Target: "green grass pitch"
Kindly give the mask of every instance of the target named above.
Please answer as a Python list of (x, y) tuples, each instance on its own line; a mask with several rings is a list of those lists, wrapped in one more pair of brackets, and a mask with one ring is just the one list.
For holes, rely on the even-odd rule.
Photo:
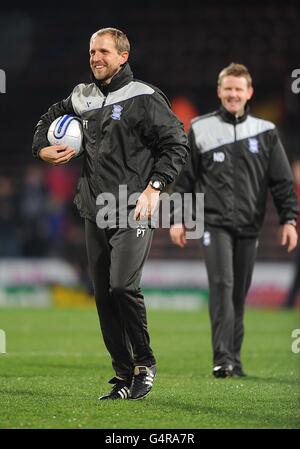
[(0, 309), (0, 328), (5, 330), (7, 341), (7, 354), (0, 354), (0, 428), (39, 428), (168, 429), (235, 428), (300, 428), (299, 397), (299, 367), (300, 355), (292, 352), (292, 329), (300, 328), (298, 311), (271, 311), (252, 309), (246, 311), (246, 332), (243, 353), (243, 359), (248, 378), (214, 379), (211, 375), (211, 354), (208, 312), (206, 308), (196, 311), (149, 311), (148, 315), (152, 346), (158, 362), (158, 374), (151, 394), (142, 401), (128, 401), (100, 402), (96, 398), (110, 389), (107, 382), (113, 374), (109, 357), (102, 343), (95, 309)]

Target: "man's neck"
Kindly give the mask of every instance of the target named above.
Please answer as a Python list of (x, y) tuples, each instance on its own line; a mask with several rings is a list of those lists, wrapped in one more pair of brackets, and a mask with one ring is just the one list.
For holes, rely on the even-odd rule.
[(236, 118), (238, 118), (244, 115), (245, 111), (244, 109), (241, 111), (240, 111), (235, 114), (234, 114)]
[(246, 120), (249, 111), (249, 107), (247, 106), (240, 111), (234, 114), (229, 111), (221, 104), (220, 109), (221, 114), (224, 120), (231, 123), (240, 123)]

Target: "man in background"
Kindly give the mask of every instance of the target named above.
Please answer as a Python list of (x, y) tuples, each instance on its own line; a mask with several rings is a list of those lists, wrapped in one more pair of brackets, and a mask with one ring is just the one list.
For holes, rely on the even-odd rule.
[[(234, 375), (241, 376), (245, 375), (241, 359), (241, 350), (244, 334), (244, 304), (250, 284), (255, 260), (258, 236), (264, 219), (268, 190), (270, 190), (279, 216), (281, 235), (281, 245), (287, 245), (288, 253), (295, 248), (297, 243), (296, 221), (297, 217), (297, 200), (293, 186), (293, 178), (288, 160), (274, 124), (251, 116), (247, 104), (253, 94), (253, 89), (251, 76), (247, 68), (241, 64), (232, 63), (219, 73), (217, 91), (221, 104), (219, 110), (193, 120), (189, 134), (191, 153), (189, 160), (175, 183), (174, 191), (182, 194), (186, 192), (204, 192), (204, 223), (205, 231), (202, 240), (209, 284), (209, 307), (212, 335), (213, 359), (213, 375), (218, 378), (222, 378)], [(186, 243), (186, 224), (182, 221), (173, 224), (170, 230), (171, 239), (177, 246), (184, 247)]]

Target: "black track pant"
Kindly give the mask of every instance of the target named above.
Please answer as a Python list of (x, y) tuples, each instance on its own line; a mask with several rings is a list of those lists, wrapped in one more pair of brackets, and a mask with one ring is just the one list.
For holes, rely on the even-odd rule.
[(211, 322), (213, 354), (213, 362), (214, 366), (223, 365), (241, 367), (241, 349), (244, 333), (244, 326), (243, 321), (245, 300), (250, 285), (256, 254), (257, 238), (244, 238), (237, 236), (230, 232), (221, 228), (211, 227), (207, 226), (203, 238), (203, 244), (205, 261), (208, 275), (209, 285), (209, 310)]
[(128, 377), (132, 375), (133, 367), (137, 365), (150, 366), (154, 364), (155, 360), (150, 347), (145, 305), (143, 296), (140, 289), (140, 283), (143, 265), (146, 260), (150, 249), (153, 233), (152, 229), (146, 228), (144, 233), (131, 228), (121, 229), (101, 229), (93, 222), (86, 220), (85, 225), (87, 251), (90, 271), (92, 279), (101, 329), (104, 341), (112, 359), (112, 365), (118, 376), (123, 377)]

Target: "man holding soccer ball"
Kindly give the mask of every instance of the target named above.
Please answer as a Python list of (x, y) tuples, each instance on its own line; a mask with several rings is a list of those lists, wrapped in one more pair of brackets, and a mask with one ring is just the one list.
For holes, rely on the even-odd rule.
[[(100, 397), (101, 400), (138, 399), (145, 397), (151, 390), (156, 372), (156, 363), (150, 344), (144, 299), (140, 289), (142, 270), (150, 249), (153, 232), (150, 226), (120, 227), (119, 187), (126, 185), (128, 197), (136, 192), (141, 192), (132, 210), (136, 223), (147, 222), (157, 208), (161, 190), (175, 179), (184, 164), (189, 151), (182, 125), (172, 111), (164, 94), (155, 87), (134, 79), (128, 61), (130, 46), (127, 37), (122, 31), (112, 28), (105, 28), (94, 33), (90, 40), (90, 64), (93, 79), (93, 83), (77, 85), (69, 97), (50, 107), (47, 113), (42, 116), (36, 128), (33, 143), (33, 156), (51, 164), (59, 165), (68, 163), (76, 153), (71, 147), (64, 145), (48, 146), (47, 133), (51, 123), (59, 117), (67, 114), (79, 117), (83, 125), (83, 168), (74, 202), (85, 221), (87, 252), (103, 339), (111, 356), (115, 375), (109, 382), (113, 385), (111, 392)], [(115, 217), (117, 221), (115, 226), (101, 227), (98, 222), (99, 196), (110, 194), (116, 199)]]

